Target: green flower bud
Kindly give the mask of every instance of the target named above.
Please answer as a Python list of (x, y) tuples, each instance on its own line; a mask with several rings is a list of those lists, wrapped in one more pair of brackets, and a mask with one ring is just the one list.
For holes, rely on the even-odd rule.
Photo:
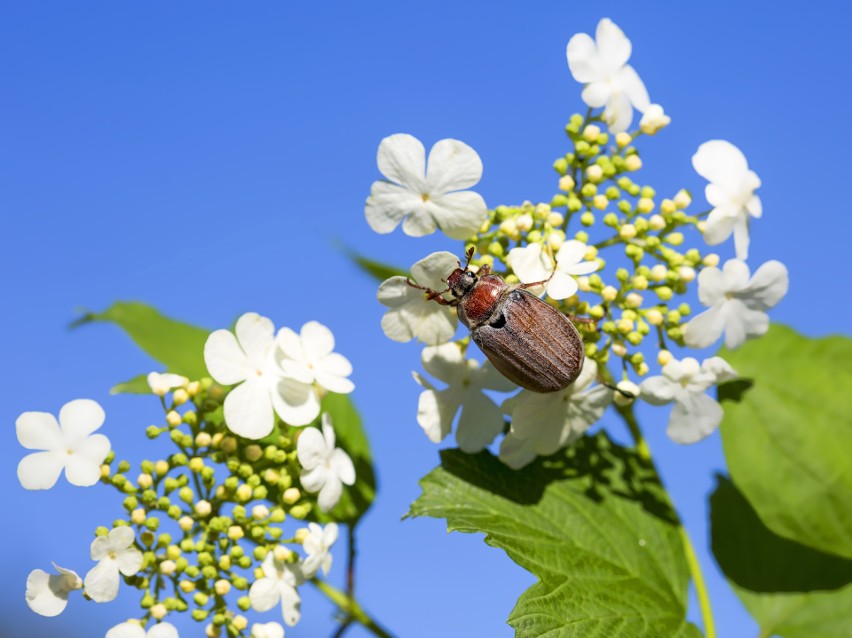
[(207, 610), (195, 608), (191, 613), (191, 617), (196, 621), (201, 622), (207, 619), (210, 612)]
[(607, 213), (603, 218), (603, 223), (607, 226), (612, 227), (616, 227), (618, 224), (618, 217), (613, 213)]
[(278, 524), (283, 522), (286, 518), (286, 514), (283, 509), (279, 507), (276, 507), (271, 510), (270, 517), (270, 522)]
[(109, 531), (109, 529), (103, 526), (98, 526), (95, 531), (95, 536), (98, 537), (104, 536), (108, 535)]
[(195, 565), (187, 565), (184, 570), (187, 576), (191, 578), (197, 578), (200, 573), (200, 569)]
[(238, 560), (238, 564), (241, 568), (246, 569), (252, 566), (252, 559), (248, 556), (243, 556)]
[(655, 289), (655, 291), (659, 298), (663, 301), (667, 301), (671, 299), (673, 295), (673, 292), (671, 288), (664, 286), (662, 286)]
[(211, 579), (215, 579), (218, 575), (218, 570), (214, 565), (209, 565), (201, 568), (201, 573), (204, 578)]
[(150, 592), (146, 592), (143, 596), (140, 602), (140, 607), (144, 609), (148, 609), (155, 604), (155, 600)]
[(155, 517), (148, 517), (145, 522), (145, 526), (149, 529), (153, 531), (157, 530), (159, 526), (159, 519)]
[(194, 541), (190, 538), (186, 538), (188, 539), (183, 539), (180, 543), (180, 548), (185, 552), (190, 552), (194, 550), (195, 546)]
[(565, 175), (567, 171), (568, 167), (568, 163), (564, 157), (560, 157), (553, 164), (553, 168), (561, 175)]
[(252, 605), (248, 596), (243, 596), (237, 599), (237, 604), (238, 608), (243, 611), (248, 611)]
[(690, 305), (686, 303), (683, 303), (678, 306), (678, 312), (683, 316), (687, 316), (691, 313), (691, 309)]
[(636, 346), (640, 345), (643, 339), (642, 334), (636, 331), (634, 331), (627, 334), (626, 338), (629, 343)]
[(180, 499), (190, 505), (193, 501), (195, 496), (194, 492), (191, 488), (187, 487), (182, 487), (179, 491), (178, 495)]
[(593, 225), (595, 221), (595, 215), (589, 211), (582, 213), (580, 220), (583, 225), (588, 227)]
[(174, 466), (181, 466), (186, 465), (187, 461), (186, 454), (178, 453), (171, 456), (171, 464)]
[(182, 418), (183, 422), (191, 426), (197, 425), (198, 419), (197, 415), (195, 411), (190, 410), (184, 413)]
[(243, 557), (244, 553), (244, 549), (238, 545), (234, 545), (229, 552), (229, 555), (235, 560)]

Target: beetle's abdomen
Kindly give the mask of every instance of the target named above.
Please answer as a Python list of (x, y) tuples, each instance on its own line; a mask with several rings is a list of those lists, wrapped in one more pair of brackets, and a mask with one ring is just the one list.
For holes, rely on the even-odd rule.
[(496, 312), (489, 322), (473, 329), (472, 338), (496, 368), (505, 376), (522, 387), (536, 392), (545, 393), (562, 390), (575, 381), (581, 371), (584, 360), (584, 347), (578, 331), (563, 313), (528, 292), (516, 289), (509, 293), (502, 304), (501, 312)]

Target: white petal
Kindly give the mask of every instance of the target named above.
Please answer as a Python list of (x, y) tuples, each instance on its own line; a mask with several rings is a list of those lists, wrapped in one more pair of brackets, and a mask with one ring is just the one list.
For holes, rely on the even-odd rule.
[(646, 87), (633, 67), (628, 65), (621, 69), (618, 80), (621, 91), (638, 111), (643, 112), (650, 107), (650, 99)]
[(67, 455), (62, 451), (35, 452), (26, 456), (18, 463), (17, 472), (20, 483), (25, 489), (36, 490), (49, 489), (54, 486), (67, 461)]
[(588, 246), (583, 242), (576, 240), (566, 240), (560, 247), (555, 256), (557, 264), (560, 270), (564, 270), (583, 261), (588, 250)]
[(105, 435), (99, 434), (94, 434), (83, 439), (76, 444), (73, 448), (73, 456), (79, 456), (98, 464), (102, 464), (110, 449), (110, 441)]
[(336, 439), (331, 417), (328, 413), (323, 413), (321, 420), (321, 430), (327, 450), (332, 451), (335, 447)]
[(742, 216), (738, 216), (734, 222), (733, 229), (735, 249), (735, 253), (738, 259), (744, 260), (748, 258), (749, 241), (749, 229), (747, 217)]
[(575, 80), (583, 84), (603, 79), (602, 64), (595, 42), (588, 34), (582, 33), (573, 36), (569, 41), (566, 48), (566, 55), (569, 68)]
[(748, 266), (745, 262), (738, 259), (729, 259), (723, 266), (723, 276), (725, 292), (732, 293), (744, 290), (748, 285), (750, 277), (750, 270)]
[(701, 393), (686, 392), (676, 403), (672, 411), (667, 429), (667, 433), (672, 440), (678, 443), (685, 444), (695, 443), (712, 433), (720, 424), (723, 414), (721, 406), (714, 400), (705, 394)]
[(251, 638), (284, 638), (285, 630), (278, 622), (270, 622), (268, 623), (254, 623), (252, 626)]
[(425, 154), (425, 149), (422, 143), (416, 138), (408, 134), (394, 134), (383, 139), (378, 147), (377, 158), (378, 168), (385, 177), (414, 191), (423, 192), (426, 171)]
[(274, 424), (274, 417), (272, 403), (268, 389), (262, 380), (256, 376), (250, 378), (230, 391), (224, 401), (224, 416), (227, 427), (236, 434), (251, 439), (259, 439), (265, 437), (272, 431)]
[(175, 626), (167, 622), (161, 622), (156, 624), (149, 629), (145, 638), (179, 638), (179, 634)]
[(593, 81), (585, 86), (581, 93), (581, 98), (585, 104), (593, 108), (598, 108), (602, 107), (608, 102), (612, 95), (612, 87), (611, 83), (603, 81)]
[(382, 181), (375, 181), (371, 188), (371, 193), (365, 204), (365, 216), (368, 223), (375, 232), (385, 234), (392, 232), (405, 216), (415, 211), (424, 211), (425, 207), (421, 195), (401, 186)]
[(513, 469), (519, 469), (527, 465), (535, 459), (537, 455), (535, 449), (534, 438), (528, 438), (523, 439), (515, 436), (510, 432), (504, 438), (501, 443), (499, 453), (499, 457), (502, 462)]
[(281, 592), (281, 602), (283, 621), (289, 626), (295, 626), (298, 622), (300, 618), (300, 597), (297, 591), (294, 587), (282, 587)]
[(577, 281), (570, 275), (560, 270), (557, 270), (548, 284), (546, 289), (549, 296), (554, 299), (560, 300), (571, 296), (576, 293), (579, 287)]
[(348, 454), (342, 448), (336, 448), (332, 453), (330, 459), (330, 465), (332, 470), (344, 485), (353, 485), (356, 477), (354, 465)]
[(317, 382), (321, 386), (332, 392), (343, 394), (348, 394), (354, 390), (354, 386), (353, 382), (346, 378), (352, 373), (352, 366), (348, 359), (337, 353), (331, 353), (318, 361), (315, 365), (314, 370)]
[(299, 462), (306, 470), (310, 470), (323, 464), (330, 453), (323, 436), (319, 429), (311, 427), (312, 428), (306, 428), (300, 432), (297, 442), (297, 454)]
[(307, 357), (303, 346), (301, 337), (291, 329), (286, 327), (281, 327), (278, 332), (275, 339), (276, 346), (279, 351), (279, 355), (286, 359), (306, 363)]
[(133, 546), (118, 553), (116, 559), (120, 572), (126, 576), (133, 576), (141, 569), (143, 562), (143, 553)]
[(502, 392), (510, 392), (516, 390), (518, 386), (500, 373), (493, 365), (490, 361), (486, 360), (474, 376), (476, 380), (475, 382), (478, 387), (496, 390)]
[(602, 18), (597, 25), (595, 40), (600, 55), (607, 67), (611, 69), (616, 69), (626, 64), (630, 57), (632, 48), (630, 41), (618, 26), (608, 18)]
[(597, 376), (597, 365), (595, 361), (589, 358), (585, 358), (583, 364), (581, 371), (574, 383), (568, 389), (570, 393), (576, 393), (584, 389), (593, 383)]
[(608, 405), (612, 402), (613, 394), (609, 388), (599, 385), (586, 392), (576, 395), (571, 399), (565, 420), (565, 429), (562, 437), (567, 437), (560, 443), (564, 445), (577, 438), (602, 417)]
[(189, 382), (188, 378), (180, 375), (169, 373), (159, 373), (154, 371), (147, 375), (147, 382), (152, 392), (161, 396), (173, 389), (185, 385)]
[(118, 594), (120, 579), (118, 566), (115, 560), (104, 558), (98, 562), (98, 564), (87, 573), (84, 580), (84, 586), (85, 592), (90, 598), (96, 602), (108, 602), (114, 600)]
[(736, 218), (729, 215), (726, 209), (722, 208), (715, 208), (711, 212), (706, 220), (706, 225), (703, 234), (704, 240), (709, 245), (717, 245), (723, 242), (730, 236), (733, 231), (734, 225)]
[(250, 587), (249, 596), (252, 608), (260, 612), (264, 612), (274, 608), (281, 598), (279, 590), (278, 583), (274, 580), (270, 578), (262, 578), (255, 581)]
[(566, 407), (565, 396), (565, 391), (543, 394), (525, 390), (515, 396), (503, 402), (503, 411), (509, 411), (512, 417), (511, 428), (511, 433), (518, 438), (538, 437), (543, 432), (550, 431), (556, 433), (552, 436), (557, 439), (564, 423)]
[(135, 541), (135, 533), (133, 529), (127, 526), (121, 526), (110, 529), (107, 537), (110, 550), (115, 551), (123, 550), (131, 547)]
[(272, 401), (275, 411), (285, 422), (293, 426), (303, 426), (312, 422), (320, 414), (320, 406), (316, 391), (312, 385), (307, 385), (294, 380), (285, 378), (277, 381), (272, 397)]
[(36, 450), (54, 450), (62, 449), (64, 440), (62, 432), (55, 417), (48, 412), (23, 412), (16, 420), (16, 434), (19, 442), (24, 448)]
[[(100, 477), (100, 468), (101, 462), (93, 460), (77, 454), (72, 454), (68, 456), (65, 467), (65, 474), (66, 478), (71, 484), (82, 487), (87, 487), (95, 485), (98, 481)], [(107, 450), (109, 449), (107, 444)]]
[(456, 433), (456, 440), (460, 449), (467, 453), (475, 453), (482, 450), (493, 442), (497, 435), (502, 432), (504, 425), (504, 418), (501, 410), (490, 398), (478, 391), (468, 391), (464, 400)]
[(752, 309), (763, 310), (774, 307), (787, 293), (789, 284), (789, 278), (786, 266), (779, 261), (771, 260), (760, 266), (739, 298)]
[[(472, 191), (460, 191), (435, 196), (426, 203), (426, 209), (444, 233), (450, 238), (464, 240), (475, 234), (487, 218), (487, 206), (481, 195)], [(414, 236), (422, 236), (428, 232), (420, 232), (419, 234), (407, 233)]]
[(83, 438), (87, 436), (102, 426), (105, 419), (105, 413), (102, 407), (95, 401), (88, 399), (79, 399), (66, 403), (61, 409), (59, 415), (59, 423), (65, 437), (66, 441)]
[(325, 484), (330, 474), (329, 470), (323, 464), (314, 467), (309, 470), (303, 471), (300, 476), (300, 481), (304, 489), (310, 493), (315, 493), (320, 491)]
[(418, 402), (417, 422), (423, 429), (430, 441), (437, 443), (444, 439), (452, 430), (452, 424), (460, 404), (458, 393), (452, 389), (442, 391), (426, 390), (421, 393)]
[(482, 176), (483, 166), (480, 157), (472, 147), (458, 140), (452, 139), (444, 139), (437, 142), (432, 148), (429, 154), (426, 176), (427, 191), (431, 197), (445, 193), (469, 188), (478, 183)]
[(692, 160), (693, 166), (697, 173), (709, 181), (722, 187), (727, 191), (731, 192), (738, 187), (748, 170), (746, 158), (738, 148), (729, 142), (722, 140), (711, 140), (700, 145)]
[(411, 211), (409, 215), (403, 222), (403, 230), (405, 234), (414, 237), (421, 237), (434, 233), (438, 226), (438, 221), (436, 217), (433, 213), (433, 207), (430, 202), (420, 202)]
[(553, 269), (553, 263), (549, 256), (542, 251), (542, 244), (534, 243), (523, 247), (517, 247), (510, 250), (508, 257), (508, 262), (514, 272), (522, 283), (528, 283), (546, 280), (550, 275)]
[(641, 394), (641, 398), (652, 405), (664, 405), (673, 401), (678, 392), (678, 386), (669, 379), (664, 376), (655, 376), (646, 379), (640, 384)]
[(322, 543), (326, 548), (330, 548), (337, 540), (339, 536), (339, 528), (337, 524), (333, 522), (327, 524), (322, 534)]
[(738, 299), (732, 299), (728, 304), (725, 328), (725, 344), (727, 348), (734, 349), (740, 346), (749, 338), (765, 334), (769, 326), (768, 316), (762, 311), (750, 309)]
[(125, 622), (110, 628), (106, 633), (105, 638), (146, 638), (146, 632), (141, 626), (135, 623)]
[(318, 504), (322, 512), (329, 512), (338, 502), (342, 493), (342, 484), (339, 478), (335, 475), (330, 473), (324, 485), (319, 492)]
[(760, 218), (763, 212), (761, 200), (758, 196), (754, 195), (749, 200), (746, 205), (746, 209), (751, 216), (755, 218)]
[(467, 373), (467, 366), (459, 345), (453, 342), (437, 346), (425, 347), (422, 352), (422, 363), (426, 371), (434, 377), (449, 384), (460, 383)]
[(26, 604), (37, 614), (48, 617), (57, 616), (67, 607), (68, 591), (64, 586), (64, 577), (60, 575), (51, 575), (39, 568), (30, 572), (27, 579), (26, 596)]
[(275, 328), (271, 320), (256, 313), (250, 312), (242, 315), (237, 321), (235, 327), (235, 334), (240, 346), (252, 365), (260, 367), (264, 363), (275, 340)]
[(396, 308), (401, 307), (415, 300), (424, 301), (424, 294), (408, 284), (405, 277), (399, 276), (394, 276), (382, 282), (377, 293), (377, 299), (384, 305), (390, 308)]
[(235, 336), (230, 331), (222, 329), (211, 333), (204, 345), (204, 357), (206, 366), (212, 378), (223, 385), (231, 385), (246, 379), (249, 373), (247, 357), (240, 347)]
[(723, 275), (721, 270), (715, 267), (708, 267), (701, 270), (698, 276), (698, 294), (700, 302), (705, 306), (712, 306), (724, 300), (727, 291)]
[(720, 357), (716, 356), (707, 359), (703, 361), (701, 367), (702, 371), (712, 375), (714, 383), (721, 383), (738, 377), (736, 372), (725, 360)]
[(303, 348), (308, 361), (315, 362), (332, 353), (335, 343), (333, 333), (324, 325), (316, 321), (308, 321), (301, 329), (300, 334)]
[(626, 93), (620, 92), (614, 92), (606, 106), (603, 116), (607, 122), (609, 130), (614, 133), (623, 132), (629, 128), (633, 119), (633, 107)]
[(457, 325), (457, 316), (454, 309), (442, 306), (435, 302), (427, 302), (422, 294), (418, 293), (406, 306), (391, 309), (384, 314), (381, 321), (382, 328), (386, 336), (395, 341), (406, 342), (416, 337), (421, 341), (427, 344), (447, 343), (455, 333)]
[(415, 263), (411, 268), (412, 277), (417, 284), (437, 290), (441, 290), (446, 288), (446, 280), (449, 276), (459, 265), (457, 256), (452, 253), (445, 251), (439, 251), (430, 254), (424, 258)]
[(704, 348), (712, 344), (720, 338), (725, 327), (725, 321), (726, 313), (723, 311), (724, 305), (716, 305), (692, 318), (685, 326), (684, 340), (687, 345), (694, 348)]

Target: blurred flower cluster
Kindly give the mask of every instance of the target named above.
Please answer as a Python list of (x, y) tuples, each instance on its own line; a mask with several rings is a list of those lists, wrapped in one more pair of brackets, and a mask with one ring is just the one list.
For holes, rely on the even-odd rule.
[[(579, 378), (563, 391), (543, 394), (525, 390), (499, 402), (490, 391), (511, 392), (518, 389), (487, 361), (481, 365), (469, 354), (469, 335), (456, 336), (458, 321), (455, 308), (435, 302), (435, 295), (409, 284), (436, 291), (452, 303), (446, 280), (460, 264), (456, 253), (435, 252), (412, 264), (410, 278), (395, 276), (381, 283), (377, 299), (388, 308), (381, 322), (385, 334), (394, 341), (421, 341), (424, 371), (447, 386), (442, 389), (417, 372), (414, 379), (423, 387), (416, 418), (432, 442), (449, 436), (457, 419), (456, 440), (462, 450), (473, 453), (487, 447), (503, 432), (499, 458), (515, 469), (569, 444), (600, 419), (611, 401), (624, 409), (638, 396), (655, 405), (673, 404), (668, 432), (677, 443), (694, 443), (711, 433), (721, 421), (721, 407), (706, 393), (710, 387), (737, 374), (720, 357), (675, 359), (672, 349), (705, 348), (722, 338), (729, 349), (767, 332), (769, 310), (787, 293), (788, 275), (782, 263), (770, 260), (751, 275), (746, 260), (752, 221), (761, 217), (760, 181), (739, 149), (725, 140), (702, 143), (691, 160), (696, 172), (708, 181), (705, 196), (710, 208), (693, 213), (693, 196), (684, 188), (663, 196), (640, 178), (643, 163), (636, 143), (661, 131), (672, 122), (661, 105), (652, 103), (641, 77), (630, 64), (632, 43), (610, 19), (602, 19), (594, 35), (576, 34), (567, 44), (567, 63), (573, 78), (584, 85), (581, 95), (588, 112), (571, 116), (565, 130), (570, 148), (552, 164), (557, 175), (555, 190), (548, 200), (488, 208), (481, 196), (469, 190), (481, 179), (483, 164), (474, 149), (457, 140), (440, 140), (429, 152), (411, 135), (397, 134), (383, 139), (378, 149), (378, 167), (386, 179), (374, 182), (365, 210), (369, 225), (379, 233), (390, 233), (401, 223), (405, 234), (420, 236), (440, 229), (450, 238), (462, 240), (477, 252), (470, 269), (487, 267), (511, 285), (548, 282), (531, 290), (568, 315), (592, 319), (576, 325), (585, 345), (585, 365)], [(720, 256), (704, 248), (724, 243), (733, 235), (736, 257), (719, 266)], [(693, 308), (696, 287), (698, 301), (708, 309), (696, 314)], [(635, 109), (642, 113), (638, 128), (631, 130)], [(657, 364), (661, 375), (648, 376)]]
[(179, 632), (166, 619), (175, 612), (189, 612), (209, 638), (222, 635), (280, 638), (285, 634), (281, 621), (249, 624), (244, 612), (280, 609), (280, 620), (291, 627), (301, 619), (299, 586), (332, 568), (331, 548), (338, 536), (338, 525), (327, 516), (342, 497), (344, 485), (355, 484), (355, 465), (345, 451), (336, 447), (334, 425), (328, 412), (322, 412), (321, 397), (328, 392), (347, 394), (353, 390), (350, 361), (334, 351), (334, 335), (323, 325), (310, 321), (297, 333), (285, 327), (276, 332), (270, 319), (249, 312), (238, 319), (233, 332), (218, 329), (208, 337), (203, 355), (211, 377), (193, 380), (175, 374), (151, 372), (146, 381), (163, 408), (163, 423), (146, 428), (148, 439), (169, 438), (174, 451), (156, 460), (144, 460), (133, 473), (129, 462), (117, 460), (106, 436), (95, 432), (105, 423), (104, 410), (95, 401), (84, 399), (68, 402), (56, 417), (44, 412), (25, 412), (16, 421), (18, 439), (25, 448), (36, 451), (23, 458), (18, 467), (19, 480), (26, 489), (50, 489), (64, 470), (68, 482), (78, 486), (111, 485), (123, 495), (124, 515), (96, 530), (90, 549), (92, 565), (82, 578), (73, 570), (54, 565), (55, 574), (36, 568), (27, 579), (26, 602), (36, 612), (47, 617), (60, 614), (75, 591), (98, 603), (116, 599), (122, 582), (140, 593), (141, 614), (106, 631), (107, 638), (176, 638)]

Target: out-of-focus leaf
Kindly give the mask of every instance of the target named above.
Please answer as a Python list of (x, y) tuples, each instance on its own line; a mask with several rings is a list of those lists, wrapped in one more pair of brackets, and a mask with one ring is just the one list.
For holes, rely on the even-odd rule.
[(148, 384), (146, 374), (140, 374), (125, 382), (117, 384), (110, 389), (110, 394), (150, 394), (151, 390)]
[(377, 261), (364, 256), (344, 245), (340, 247), (348, 257), (365, 272), (380, 282), (395, 276), (409, 277), (409, 273), (406, 269), (400, 268)]

